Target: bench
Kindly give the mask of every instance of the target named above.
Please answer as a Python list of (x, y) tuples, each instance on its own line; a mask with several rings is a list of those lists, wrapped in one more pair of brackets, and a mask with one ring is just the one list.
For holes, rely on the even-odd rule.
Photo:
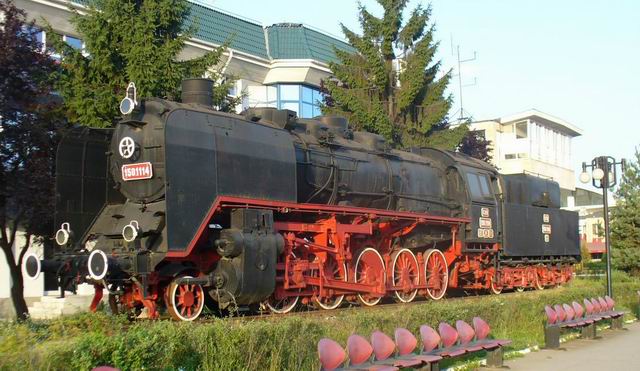
[(557, 304), (552, 307), (548, 305), (545, 307), (546, 321), (544, 329), (545, 339), (545, 347), (548, 349), (559, 349), (561, 331), (566, 330), (581, 329), (581, 338), (592, 339), (596, 338), (596, 324), (601, 321), (608, 320), (612, 321), (611, 328), (622, 328), (622, 317), (625, 313), (614, 310), (615, 301), (607, 296), (604, 298), (600, 297), (597, 299), (583, 299), (584, 307), (579, 303), (575, 301), (570, 304)]
[[(438, 327), (439, 332), (426, 325), (420, 327), (422, 346), (416, 353), (418, 340), (409, 330), (402, 328), (396, 329), (394, 335), (395, 341), (381, 331), (374, 331), (371, 336), (371, 342), (359, 335), (352, 335), (347, 339), (347, 352), (335, 341), (325, 338), (320, 340), (318, 344), (318, 352), (322, 370), (354, 370), (391, 371), (403, 368), (416, 368), (434, 371), (439, 370), (439, 361), (446, 358), (453, 358), (472, 353), (483, 351), (487, 351), (487, 366), (501, 367), (503, 363), (502, 346), (510, 344), (510, 340), (497, 340), (488, 338), (490, 329), (487, 323), (479, 317), (474, 317), (472, 326), (463, 321), (456, 321), (456, 329), (443, 321)], [(347, 353), (349, 359), (345, 364)]]

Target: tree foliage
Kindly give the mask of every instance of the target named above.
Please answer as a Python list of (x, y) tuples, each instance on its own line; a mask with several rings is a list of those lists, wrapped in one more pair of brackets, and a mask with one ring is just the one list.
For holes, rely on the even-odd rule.
[(621, 184), (616, 193), (616, 207), (612, 209), (611, 214), (612, 218), (611, 227), (612, 260), (614, 265), (619, 269), (638, 274), (640, 271), (640, 152), (636, 148), (635, 157), (635, 161), (631, 161), (623, 175)]
[[(63, 124), (60, 107), (52, 98), (51, 75), (59, 69), (55, 61), (42, 52), (42, 44), (38, 42), (37, 31), (32, 23), (26, 23), (24, 11), (17, 9), (11, 0), (0, 0), (0, 13), (4, 13), (4, 20), (0, 22), (0, 74), (0, 246), (8, 264), (11, 277), (11, 297), (19, 320), (26, 319), (27, 307), (23, 295), (22, 260), (32, 242), (50, 233), (52, 224), (53, 196), (53, 162), (58, 130)], [(22, 231), (25, 237), (24, 242), (18, 246), (19, 236)]]
[(488, 140), (477, 131), (471, 130), (464, 136), (458, 148), (458, 151), (474, 158), (479, 159), (486, 162), (490, 162), (492, 159), (490, 152), (491, 141)]
[(324, 102), (323, 113), (346, 116), (355, 130), (364, 130), (382, 135), (398, 147), (429, 146), (454, 150), (468, 130), (465, 124), (449, 131), (446, 117), (452, 103), (452, 97), (444, 93), (451, 78), (450, 71), (439, 77), (442, 62), (435, 60), (438, 43), (434, 41), (434, 27), (430, 22), (431, 8), (419, 6), (413, 10), (407, 20), (403, 23), (403, 14), (408, 0), (377, 0), (384, 10), (381, 18), (376, 17), (361, 5), (359, 11), (359, 19), (362, 30), (361, 35), (342, 25), (343, 34), (355, 49), (354, 53), (335, 49), (338, 63), (330, 63), (334, 78), (325, 81), (324, 86), (328, 94)]
[[(207, 73), (209, 77), (218, 82), (213, 91), (214, 103), (220, 110), (231, 110), (238, 103), (238, 99), (228, 97), (227, 93), (233, 82), (232, 78), (225, 80), (219, 72), (208, 70), (219, 64), (226, 45), (217, 48), (196, 59), (182, 60), (178, 59), (187, 41), (196, 31), (194, 26), (186, 27), (190, 4), (185, 0), (92, 0), (82, 14), (75, 10), (71, 22), (85, 43), (85, 51), (75, 49), (63, 42), (60, 36), (55, 37), (55, 49), (62, 55), (62, 68), (58, 86), (71, 120), (81, 124), (96, 127), (105, 127), (111, 125), (118, 114), (118, 102), (124, 95), (128, 82), (135, 81), (140, 97), (161, 97), (178, 100), (181, 79), (192, 77), (200, 77)], [(48, 32), (54, 34), (49, 26)]]

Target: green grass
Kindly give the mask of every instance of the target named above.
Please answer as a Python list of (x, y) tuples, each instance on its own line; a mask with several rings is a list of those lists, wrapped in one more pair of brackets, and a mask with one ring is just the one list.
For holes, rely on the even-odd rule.
[[(417, 334), (421, 323), (435, 327), (441, 321), (452, 323), (459, 318), (469, 321), (475, 316), (484, 317), (491, 326), (493, 337), (513, 339), (512, 350), (543, 344), (543, 308), (545, 304), (564, 303), (590, 296), (604, 295), (604, 283), (602, 279), (578, 280), (567, 286), (551, 290), (494, 296), (482, 296), (422, 303), (404, 306), (380, 307), (364, 310), (357, 308), (333, 312), (320, 316), (292, 316), (253, 320), (217, 319), (204, 323), (178, 323), (166, 321), (146, 321), (131, 323), (124, 317), (115, 317), (102, 313), (77, 315), (56, 320), (0, 324), (0, 369), (19, 369), (86, 370), (98, 365), (108, 364), (126, 370), (134, 369), (271, 370), (312, 370), (317, 368), (316, 342), (323, 337), (331, 337), (344, 345), (349, 334), (358, 333), (368, 337), (373, 330), (381, 330), (391, 335), (396, 327), (405, 327)], [(640, 281), (617, 272), (614, 276), (614, 292), (618, 308), (638, 314), (638, 300), (636, 291), (640, 289)]]

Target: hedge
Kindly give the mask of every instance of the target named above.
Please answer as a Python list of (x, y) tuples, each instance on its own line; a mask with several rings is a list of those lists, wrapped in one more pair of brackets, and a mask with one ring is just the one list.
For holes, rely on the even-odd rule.
[[(323, 337), (330, 337), (344, 344), (349, 334), (358, 333), (367, 336), (374, 330), (379, 329), (391, 335), (396, 327), (405, 327), (417, 334), (420, 325), (428, 324), (434, 327), (441, 321), (453, 322), (458, 319), (471, 320), (475, 315), (485, 318), (491, 326), (494, 337), (513, 339), (512, 349), (519, 349), (543, 344), (543, 308), (545, 304), (563, 303), (588, 297), (604, 295), (604, 281), (599, 280), (576, 280), (570, 285), (550, 290), (448, 299), (436, 302), (428, 301), (402, 306), (383, 306), (367, 309), (355, 308), (309, 316), (297, 315), (259, 319), (215, 318), (199, 323), (179, 323), (167, 321), (140, 321), (132, 323), (122, 316), (111, 316), (105, 313), (84, 314), (47, 321), (30, 321), (20, 324), (4, 322), (0, 324), (0, 369), (18, 369), (87, 370), (98, 365), (110, 365), (125, 370), (153, 369), (210, 370), (313, 370), (318, 368), (316, 349), (317, 341)], [(638, 300), (636, 291), (640, 289), (640, 281), (617, 272), (614, 276), (614, 292), (618, 308), (638, 314)]]

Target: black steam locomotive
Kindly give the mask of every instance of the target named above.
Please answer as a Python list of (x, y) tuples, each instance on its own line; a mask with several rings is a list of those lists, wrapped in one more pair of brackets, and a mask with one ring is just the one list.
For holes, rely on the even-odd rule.
[(414, 300), (418, 295), (437, 300), (443, 297), (449, 287), (490, 291), (496, 294), (507, 289), (542, 288), (567, 282), (572, 276), (572, 264), (580, 260), (577, 214), (559, 209), (559, 186), (555, 182), (526, 175), (500, 175), (492, 166), (461, 154), (428, 148), (400, 151), (391, 149), (382, 136), (350, 130), (345, 118), (327, 116), (301, 120), (292, 111), (269, 108), (248, 109), (243, 115), (221, 113), (211, 107), (211, 81), (202, 79), (184, 80), (182, 103), (154, 98), (137, 101), (133, 83), (121, 105), (123, 118), (114, 129), (78, 128), (64, 138), (58, 148), (56, 188), (56, 249), (48, 258), (26, 257), (23, 269), (32, 278), (44, 271), (55, 276), (62, 293), (75, 290), (78, 284), (89, 283), (96, 287), (93, 310), (107, 289), (113, 310), (146, 310), (149, 317), (157, 318), (164, 308), (175, 319), (192, 320), (199, 316), (207, 300), (222, 308), (233, 306), (259, 306), (277, 313), (287, 313), (300, 304), (312, 304), (324, 309), (335, 309), (345, 300), (373, 306), (387, 296), (404, 303)]

